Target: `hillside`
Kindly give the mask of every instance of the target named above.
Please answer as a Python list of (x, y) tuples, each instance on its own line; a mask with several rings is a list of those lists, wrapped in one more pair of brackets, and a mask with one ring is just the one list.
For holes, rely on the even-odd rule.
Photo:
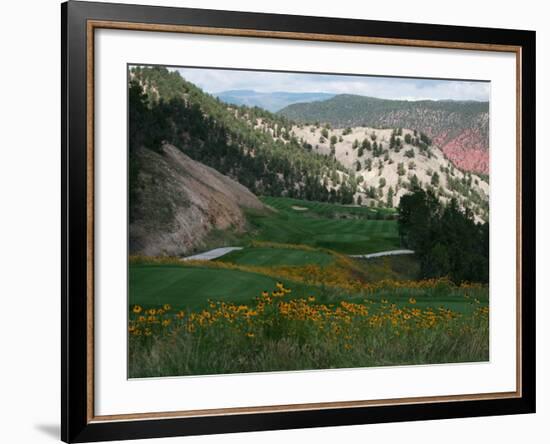
[(259, 107), (272, 112), (276, 112), (289, 105), (296, 103), (311, 102), (329, 99), (334, 96), (334, 94), (315, 92), (268, 92), (268, 93), (249, 90), (231, 90), (229, 91), (223, 91), (215, 94), (219, 99), (227, 103), (235, 105), (244, 105), (250, 107)]
[[(256, 107), (252, 108), (224, 103), (182, 78), (178, 72), (171, 72), (163, 68), (132, 68), (130, 75), (130, 207), (134, 203), (136, 176), (140, 169), (135, 160), (137, 150), (144, 148), (162, 157), (166, 155), (162, 147), (168, 144), (195, 161), (208, 166), (245, 187), (254, 195), (291, 198), (348, 205), (366, 205), (379, 208), (396, 208), (403, 195), (417, 187), (432, 189), (444, 204), (455, 198), (461, 207), (471, 209), (479, 221), (488, 219), (489, 186), (484, 176), (463, 172), (454, 166), (431, 138), (414, 127), (391, 127), (387, 129), (369, 126), (334, 128), (329, 125), (298, 124), (285, 117)], [(349, 97), (353, 108), (355, 96), (338, 96), (339, 100)], [(317, 102), (320, 106), (332, 100)], [(388, 107), (391, 101), (380, 101)]]
[(462, 208), (470, 208), (476, 216), (476, 220), (488, 220), (489, 184), (484, 178), (474, 173), (465, 173), (454, 167), (441, 150), (424, 134), (415, 130), (405, 129), (381, 129), (366, 127), (357, 127), (342, 129), (336, 129), (312, 125), (297, 125), (292, 128), (292, 133), (306, 145), (310, 146), (313, 152), (333, 157), (354, 172), (358, 184), (358, 189), (355, 198), (357, 203), (369, 205), (393, 207), (398, 205), (402, 196), (410, 192), (414, 186), (433, 189), (443, 203), (447, 203), (455, 197)]
[[(297, 139), (289, 134), (292, 124), (285, 118), (256, 107), (252, 108), (227, 104), (204, 92), (193, 84), (183, 79), (178, 72), (171, 72), (164, 68), (145, 68), (137, 67), (130, 70), (130, 156), (135, 148), (144, 146), (156, 152), (164, 141), (172, 144), (193, 159), (209, 166), (239, 182), (256, 195), (281, 196), (342, 203), (352, 203), (356, 185), (353, 177), (346, 168), (334, 159), (303, 148)], [(323, 184), (326, 178), (331, 186), (331, 191)], [(330, 177), (338, 177), (338, 183), (332, 184)]]
[(172, 145), (164, 145), (160, 154), (145, 148), (138, 149), (133, 160), (139, 163), (139, 172), (134, 179), (129, 231), (129, 246), (130, 254), (139, 254), (151, 256), (188, 254), (206, 245), (213, 230), (226, 230), (238, 234), (245, 230), (247, 224), (244, 209), (266, 210), (265, 206), (245, 187), (213, 169), (193, 160)]
[(451, 161), (460, 169), (487, 174), (489, 170), (489, 102), (461, 101), (436, 101), (428, 100), (420, 101), (388, 100), (355, 95), (343, 94), (321, 102), (292, 104), (279, 111), (280, 115), (300, 123), (312, 123), (316, 122), (327, 123), (336, 128), (356, 127), (360, 126), (382, 128), (413, 128), (426, 133)]

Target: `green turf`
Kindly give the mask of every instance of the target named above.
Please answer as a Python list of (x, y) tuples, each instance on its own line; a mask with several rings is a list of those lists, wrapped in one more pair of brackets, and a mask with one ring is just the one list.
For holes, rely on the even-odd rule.
[[(130, 284), (129, 305), (137, 304), (147, 307), (156, 307), (169, 303), (176, 309), (195, 310), (204, 308), (209, 300), (223, 301), (248, 304), (264, 290), (270, 291), (274, 290), (277, 279), (264, 275), (237, 270), (200, 267), (190, 267), (164, 264), (144, 265), (131, 264), (129, 270)], [(464, 298), (465, 291), (446, 287), (439, 289), (397, 289), (380, 290), (367, 297), (378, 303), (383, 299), (402, 307), (411, 305), (408, 299), (412, 297), (416, 299), (415, 307), (424, 309), (429, 307), (436, 309), (441, 306), (458, 312), (469, 313), (479, 305), (473, 301), (476, 297), (484, 307), (488, 305), (488, 293), (486, 289), (467, 291), (472, 296), (469, 300)], [(286, 287), (292, 289), (292, 294), (288, 297), (297, 298), (314, 295), (318, 302), (336, 304), (343, 300), (364, 303), (365, 295), (358, 294), (354, 295), (341, 290), (302, 284), (286, 280), (282, 280)], [(377, 303), (372, 308), (376, 309)]]
[[(311, 291), (311, 294), (317, 297), (317, 301), (321, 303), (331, 304), (337, 304), (343, 300), (360, 304), (364, 303), (366, 298), (375, 303), (370, 307), (376, 311), (384, 299), (389, 304), (394, 304), (401, 308), (407, 307), (412, 308), (437, 310), (441, 307), (465, 314), (470, 314), (477, 308), (481, 306), (487, 307), (489, 303), (488, 290), (485, 288), (465, 290), (455, 287), (443, 286), (440, 288), (395, 288), (379, 289), (367, 295), (361, 294), (344, 294), (337, 289), (324, 288), (319, 287)], [(464, 298), (465, 294), (470, 294), (470, 299)], [(411, 297), (415, 300), (414, 304), (410, 302)], [(477, 298), (479, 304), (473, 300)]]
[(288, 198), (267, 196), (262, 198), (263, 202), (278, 210), (290, 211), (294, 213), (308, 213), (330, 218), (339, 217), (349, 218), (356, 217), (367, 217), (373, 219), (383, 219), (392, 217), (396, 214), (396, 210), (387, 208), (374, 208), (362, 206), (335, 204), (331, 203), (310, 201)]
[[(399, 292), (392, 291), (387, 293), (380, 291), (373, 300), (379, 303), (381, 299), (385, 299), (390, 303), (396, 304), (399, 308), (407, 307), (425, 310), (429, 308), (436, 311), (440, 307), (464, 314), (469, 314), (480, 306), (488, 306), (488, 298), (485, 291), (476, 292), (480, 300), (480, 304), (464, 298), (464, 292), (450, 291), (445, 294), (440, 294), (434, 295), (433, 290), (406, 289)], [(412, 297), (416, 300), (416, 304), (411, 304), (408, 300)]]
[(313, 251), (282, 248), (256, 247), (252, 247), (230, 253), (219, 259), (221, 261), (234, 263), (240, 265), (265, 266), (271, 266), (288, 265), (295, 266), (311, 264), (326, 265), (330, 264), (334, 259), (330, 254), (319, 251)]
[[(333, 250), (345, 254), (362, 254), (400, 248), (396, 221), (391, 219), (372, 218), (380, 211), (362, 207), (352, 207), (282, 198), (266, 198), (261, 199), (277, 211), (247, 214), (250, 225), (248, 233), (239, 240), (245, 248), (223, 256), (217, 261), (246, 266), (300, 266), (311, 264), (330, 266), (336, 258), (328, 251), (290, 248), (282, 246), (251, 246), (251, 241), (256, 240), (282, 244), (293, 244)], [(262, 274), (230, 269), (171, 265), (154, 265), (132, 264), (129, 273), (130, 303), (148, 306), (157, 306), (167, 303), (179, 308), (192, 309), (204, 307), (208, 299), (229, 301), (237, 303), (249, 303), (264, 290), (274, 290), (276, 279)], [(402, 280), (415, 279), (418, 271), (418, 263), (414, 256), (392, 257), (364, 260), (356, 260), (358, 277), (368, 282), (374, 282), (384, 279)], [(412, 290), (378, 291), (376, 297), (383, 297), (399, 305), (406, 305), (410, 297), (416, 298), (418, 308), (442, 306), (466, 313), (475, 306), (465, 299), (462, 293), (449, 290)], [(293, 291), (292, 297), (316, 296), (319, 301), (338, 303), (342, 299), (362, 302), (364, 295), (348, 294), (344, 291), (328, 287), (318, 287), (284, 281)], [(308, 208), (304, 211), (296, 211), (293, 206)]]
[[(305, 201), (293, 199), (265, 197), (263, 201), (278, 211), (268, 214), (260, 214), (248, 213), (249, 220), (254, 228), (251, 239), (280, 243), (300, 244), (330, 249), (346, 254), (364, 254), (400, 248), (397, 230), (397, 224), (396, 220), (370, 219), (379, 212), (365, 207), (348, 207), (340, 205)], [(308, 211), (296, 211), (291, 206), (308, 207)]]
[(202, 306), (208, 299), (225, 300), (229, 297), (234, 302), (248, 301), (257, 296), (265, 289), (271, 289), (275, 283), (275, 279), (262, 275), (234, 270), (215, 269), (192, 267), (185, 267), (174, 265), (130, 265), (130, 303), (148, 306), (161, 305), (167, 303), (180, 308), (188, 308)]
[[(167, 303), (175, 308), (188, 309), (195, 309), (204, 307), (209, 299), (213, 300), (240, 303), (249, 303), (264, 290), (271, 291), (275, 289), (276, 279), (264, 275), (236, 270), (160, 264), (144, 265), (131, 264), (129, 268), (129, 301), (130, 305), (138, 304), (146, 307), (151, 306), (160, 306)], [(311, 287), (282, 280), (282, 282), (293, 290), (292, 296), (303, 297), (311, 292)]]

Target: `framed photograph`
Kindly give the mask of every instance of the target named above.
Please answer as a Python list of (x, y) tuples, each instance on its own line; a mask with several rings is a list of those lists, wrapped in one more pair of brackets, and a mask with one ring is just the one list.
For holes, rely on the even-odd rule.
[(535, 32), (527, 31), (68, 1), (62, 5), (62, 401), (62, 440), (81, 442), (527, 413), (535, 412)]

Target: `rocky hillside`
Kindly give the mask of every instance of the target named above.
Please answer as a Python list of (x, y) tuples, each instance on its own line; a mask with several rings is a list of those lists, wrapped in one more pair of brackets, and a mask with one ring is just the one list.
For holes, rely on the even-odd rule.
[(462, 172), (453, 165), (427, 135), (419, 131), (407, 129), (379, 129), (368, 127), (359, 127), (336, 129), (312, 125), (297, 125), (292, 128), (292, 134), (314, 152), (334, 158), (354, 172), (358, 186), (354, 201), (360, 204), (393, 207), (398, 205), (401, 197), (415, 186), (433, 189), (443, 203), (448, 203), (454, 196), (462, 208), (471, 208), (479, 221), (488, 219), (489, 184), (484, 178), (474, 173)]
[(281, 110), (279, 114), (299, 123), (327, 123), (336, 128), (341, 128), (362, 126), (380, 128), (414, 128), (427, 134), (451, 161), (462, 170), (489, 174), (489, 103), (470, 101), (416, 101), (388, 100), (362, 96), (342, 94), (327, 100), (311, 103), (292, 104)]
[[(335, 159), (303, 148), (297, 139), (289, 134), (293, 124), (285, 118), (256, 107), (252, 108), (227, 104), (206, 93), (196, 86), (182, 78), (178, 72), (171, 72), (161, 67), (149, 68), (131, 68), (129, 90), (130, 134), (130, 156), (137, 147), (144, 146), (156, 152), (164, 141), (172, 144), (193, 159), (205, 164), (241, 183), (257, 195), (282, 196), (321, 201), (328, 201), (346, 204), (352, 203), (356, 185), (346, 168)], [(339, 186), (329, 189), (323, 185), (323, 179), (336, 175), (340, 177)]]
[(138, 149), (133, 161), (139, 163), (139, 170), (132, 184), (133, 193), (130, 211), (129, 244), (130, 254), (139, 254), (152, 256), (163, 255), (174, 256), (188, 254), (205, 247), (216, 230), (238, 233), (244, 231), (246, 227), (245, 209), (263, 210), (268, 211), (258, 199), (244, 186), (213, 169), (193, 160), (172, 145), (164, 145), (161, 153), (144, 148)]
[[(255, 107), (238, 106), (222, 102), (181, 77), (179, 73), (160, 68), (131, 68), (129, 89), (130, 138), (130, 222), (132, 226), (132, 251), (150, 254), (148, 240), (151, 236), (159, 236), (154, 244), (163, 246), (157, 253), (177, 254), (186, 252), (208, 241), (207, 232), (233, 227), (238, 231), (243, 227), (242, 211), (229, 203), (242, 201), (246, 208), (258, 208), (258, 200), (244, 199), (245, 195), (287, 197), (323, 202), (395, 208), (403, 195), (417, 187), (433, 190), (443, 203), (455, 198), (462, 208), (469, 208), (479, 220), (488, 220), (489, 183), (479, 174), (466, 173), (455, 167), (431, 137), (415, 127), (358, 125), (337, 127), (296, 123), (283, 116)], [(216, 196), (199, 193), (197, 202), (191, 198), (192, 188), (206, 189), (210, 179), (229, 185), (228, 205), (224, 204), (223, 186), (217, 189)], [(189, 172), (211, 172), (199, 181), (200, 176)], [(355, 96), (337, 96), (352, 98), (350, 104), (353, 109)], [(238, 184), (242, 193), (232, 192)], [(195, 225), (189, 223), (186, 217), (194, 218)], [(163, 194), (163, 186), (172, 191)], [(162, 221), (163, 228), (159, 229), (157, 221)], [(330, 101), (315, 102), (320, 106)]]

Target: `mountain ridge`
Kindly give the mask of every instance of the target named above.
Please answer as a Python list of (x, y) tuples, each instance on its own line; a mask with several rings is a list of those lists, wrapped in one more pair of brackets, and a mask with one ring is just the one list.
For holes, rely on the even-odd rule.
[(312, 103), (301, 103), (289, 105), (278, 112), (279, 115), (303, 124), (316, 122), (327, 123), (336, 128), (360, 126), (383, 128), (414, 128), (426, 133), (455, 165), (463, 170), (487, 174), (489, 170), (489, 102), (478, 101), (432, 100), (409, 101), (405, 100), (393, 100), (350, 94), (339, 94), (327, 100)]
[[(228, 104), (213, 97), (179, 75), (159, 68), (131, 69), (129, 86), (130, 120), (130, 209), (139, 205), (139, 168), (134, 165), (137, 152), (144, 148), (165, 157), (163, 146), (173, 146), (194, 161), (212, 168), (245, 187), (256, 196), (284, 197), (348, 205), (353, 204), (396, 208), (402, 196), (418, 187), (432, 190), (441, 201), (446, 203), (455, 199), (461, 208), (472, 210), (478, 220), (487, 220), (489, 187), (486, 178), (456, 169), (426, 134), (413, 128), (400, 127), (388, 128), (361, 126), (346, 129), (296, 123), (282, 115), (274, 114), (262, 109)], [(176, 193), (164, 207), (180, 206)], [(130, 223), (134, 220), (131, 210)]]
[(296, 103), (310, 103), (316, 101), (325, 100), (334, 96), (336, 94), (320, 92), (291, 92), (285, 91), (263, 92), (247, 89), (242, 90), (228, 90), (215, 93), (213, 95), (223, 101), (234, 105), (257, 106), (271, 112), (276, 112), (284, 108), (289, 105)]

